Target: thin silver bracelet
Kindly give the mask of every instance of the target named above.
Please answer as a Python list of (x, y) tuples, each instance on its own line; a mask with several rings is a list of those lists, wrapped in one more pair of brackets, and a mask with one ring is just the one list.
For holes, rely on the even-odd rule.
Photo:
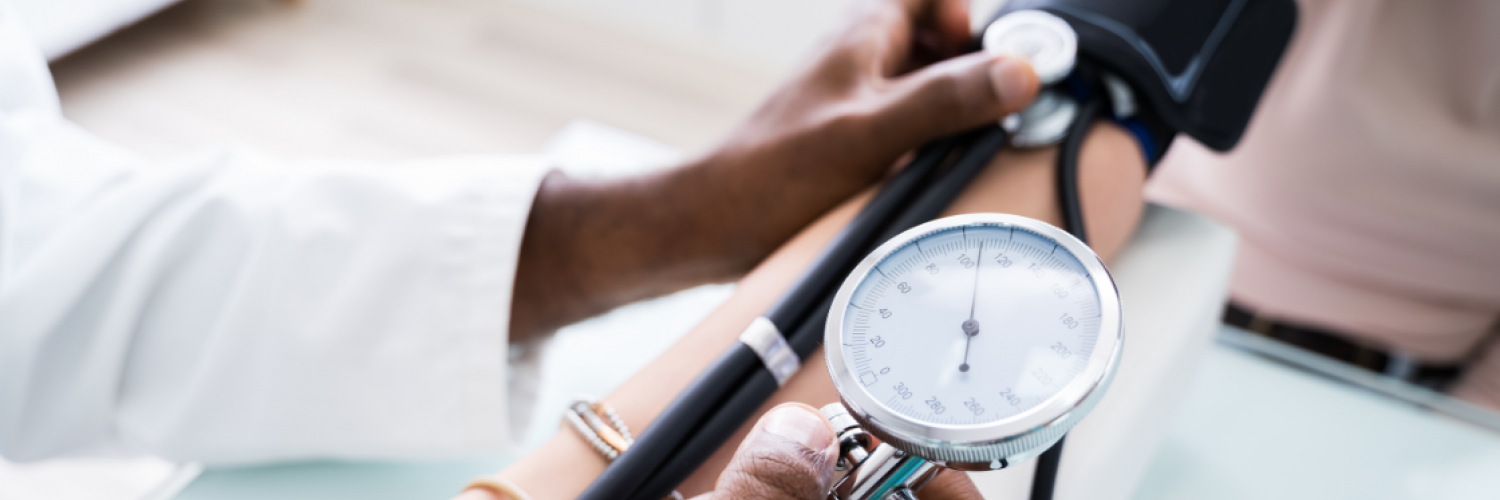
[[(563, 419), (591, 446), (608, 461), (612, 462), (635, 442), (628, 427), (613, 407), (605, 403), (599, 402), (588, 396), (578, 396), (564, 412)], [(683, 500), (684, 496), (674, 489), (666, 500)], [(618, 441), (612, 445), (611, 440)]]
[(611, 462), (618, 457), (619, 452), (603, 441), (598, 434), (593, 431), (575, 411), (570, 409), (564, 412), (564, 419), (598, 452)]
[(596, 412), (602, 409), (604, 414), (611, 424), (622, 436), (628, 443), (633, 444), (634, 440), (632, 435), (626, 425), (613, 407), (603, 403), (594, 403), (592, 406)]

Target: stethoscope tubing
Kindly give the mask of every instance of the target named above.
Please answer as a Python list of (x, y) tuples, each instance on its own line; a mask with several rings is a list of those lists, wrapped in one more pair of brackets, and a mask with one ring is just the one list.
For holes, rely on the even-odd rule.
[[(819, 345), (833, 290), (862, 256), (876, 245), (918, 224), (937, 218), (1005, 145), (1008, 137), (1000, 127), (993, 125), (928, 144), (919, 150), (916, 159), (887, 183), (765, 314), (785, 337), (800, 360), (805, 360)], [(738, 342), (690, 384), (643, 433), (579, 498), (657, 500), (667, 495), (731, 437), (780, 386), (752, 349)], [(1096, 98), (1085, 102), (1059, 148), (1056, 173), (1058, 196), (1065, 229), (1087, 242), (1078, 186), (1078, 161), (1084, 136), (1103, 106)], [(1033, 500), (1051, 499), (1062, 444), (1061, 440), (1040, 457), (1031, 494)], [(955, 150), (960, 151), (958, 161), (948, 161)], [(948, 162), (952, 168), (938, 172)]]
[[(743, 343), (736, 343), (690, 383), (637, 439), (627, 452), (623, 453), (585, 491), (579, 499), (658, 498), (633, 495), (660, 470), (669, 459), (675, 464), (684, 460), (674, 458), (685, 442), (709, 422), (722, 422), (711, 426), (716, 429), (725, 425), (727, 416), (715, 416), (738, 403), (728, 401), (743, 391), (749, 399), (753, 377), (760, 375), (771, 381), (771, 393), (777, 385), (756, 354)], [(936, 141), (920, 149), (914, 160), (891, 179), (835, 238), (788, 290), (764, 315), (782, 332), (794, 332), (824, 296), (828, 296), (857, 261), (874, 243), (881, 232), (930, 183), (943, 162), (963, 138), (955, 137)], [(805, 358), (810, 349), (798, 351), (799, 360)], [(696, 468), (694, 464), (682, 477)], [(697, 450), (700, 444), (688, 449)]]
[[(958, 139), (965, 145), (957, 160), (926, 189), (914, 194), (915, 198), (883, 227), (862, 228), (858, 231), (860, 242), (857, 251), (836, 253), (844, 260), (836, 265), (829, 263), (828, 268), (837, 269), (833, 274), (819, 269), (828, 281), (820, 296), (807, 301), (811, 311), (787, 336), (788, 342), (801, 360), (805, 359), (819, 346), (833, 293), (852, 267), (878, 244), (910, 228), (938, 217), (1006, 144), (1007, 136), (996, 124), (961, 135)], [(777, 389), (774, 377), (765, 369), (755, 370), (743, 385), (738, 386), (666, 462), (661, 463), (642, 487), (626, 498), (639, 499), (658, 499), (669, 493), (730, 438)], [(913, 163), (930, 161), (935, 165), (947, 159), (949, 148), (925, 148)], [(832, 247), (836, 247), (853, 238), (839, 238)], [(818, 258), (819, 266), (828, 261)], [(832, 250), (824, 255), (836, 255)]]

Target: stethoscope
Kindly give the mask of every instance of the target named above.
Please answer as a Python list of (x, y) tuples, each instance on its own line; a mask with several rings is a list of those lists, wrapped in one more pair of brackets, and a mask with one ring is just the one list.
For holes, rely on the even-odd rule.
[[(1005, 214), (975, 214), (930, 221), (895, 236), (866, 256), (846, 278), (832, 303), (825, 328), (825, 359), (841, 401), (821, 409), (839, 433), (842, 467), (849, 471), (829, 495), (838, 500), (908, 499), (942, 468), (977, 471), (1004, 469), (1034, 458), (1039, 460), (1033, 480), (1032, 499), (1051, 499), (1065, 434), (1090, 411), (1106, 391), (1118, 365), (1124, 334), (1122, 310), (1113, 280), (1099, 257), (1087, 246), (1077, 183), (1077, 164), (1083, 136), (1100, 112), (1100, 100), (1087, 95), (1089, 74), (1076, 70), (1077, 36), (1065, 21), (1043, 11), (1018, 11), (997, 19), (984, 33), (983, 48), (992, 54), (1020, 54), (1030, 61), (1044, 87), (1030, 107), (1001, 121), (1013, 147), (1058, 145), (1057, 182), (1066, 231), (1040, 221)], [(964, 357), (954, 362), (960, 343)]]
[[(1076, 167), (1084, 136), (1095, 118), (1103, 115), (1106, 96), (1118, 118), (1129, 102), (1129, 88), (1106, 74), (1095, 74), (1077, 64), (1077, 35), (1065, 20), (1045, 12), (1025, 9), (1005, 15), (988, 26), (981, 40), (985, 52), (1026, 57), (1045, 86), (1031, 106), (993, 125), (923, 146), (909, 165), (893, 176), (774, 306), (742, 332), (740, 341), (690, 384), (580, 498), (657, 500), (667, 495), (718, 448), (800, 367), (801, 361), (822, 343), (841, 402), (823, 409), (840, 433), (842, 467), (849, 472), (829, 496), (843, 500), (909, 498), (940, 468), (991, 470), (1038, 458), (1032, 498), (1050, 498), (1064, 434), (1088, 412), (1109, 385), (1124, 336), (1117, 293), (1106, 269), (1086, 244)], [(1058, 146), (1057, 183), (1065, 230), (1018, 216), (983, 214), (932, 221), (1006, 145), (1014, 147)], [(1080, 302), (1046, 324), (1032, 315), (999, 313), (1007, 308), (979, 298), (1001, 296), (1031, 302), (1061, 295)], [(969, 289), (968, 320), (953, 322), (950, 296)], [(938, 349), (924, 343), (917, 332), (951, 330)], [(960, 340), (965, 345), (961, 364), (948, 359)], [(879, 357), (877, 353), (905, 352), (921, 358)], [(1040, 353), (1036, 361), (1011, 355), (1020, 351)], [(902, 312), (880, 302), (902, 299)], [(1039, 301), (1033, 312), (1057, 305)]]

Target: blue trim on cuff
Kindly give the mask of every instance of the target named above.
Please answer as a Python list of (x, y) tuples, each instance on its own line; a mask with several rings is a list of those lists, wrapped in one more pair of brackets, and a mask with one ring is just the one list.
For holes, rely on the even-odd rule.
[(1138, 119), (1133, 118), (1113, 119), (1116, 123), (1131, 132), (1137, 141), (1142, 150), (1147, 165), (1152, 165), (1157, 159), (1157, 148), (1146, 125)]

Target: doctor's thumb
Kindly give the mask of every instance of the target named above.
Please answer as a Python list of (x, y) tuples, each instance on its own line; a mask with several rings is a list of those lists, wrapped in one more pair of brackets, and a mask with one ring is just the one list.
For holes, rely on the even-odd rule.
[(719, 478), (715, 491), (696, 498), (718, 500), (765, 500), (780, 499), (823, 500), (832, 485), (838, 448), (832, 427), (813, 407), (791, 403), (778, 406), (763, 416), (741, 444), (732, 461)]
[(1031, 103), (1039, 91), (1040, 83), (1029, 63), (1018, 57), (974, 53), (937, 63), (892, 80), (881, 94), (884, 101), (875, 116), (877, 128), (886, 132), (890, 138), (915, 143), (924, 142), (934, 137), (955, 133), (988, 123), (994, 123), (1008, 114), (1019, 111)]

